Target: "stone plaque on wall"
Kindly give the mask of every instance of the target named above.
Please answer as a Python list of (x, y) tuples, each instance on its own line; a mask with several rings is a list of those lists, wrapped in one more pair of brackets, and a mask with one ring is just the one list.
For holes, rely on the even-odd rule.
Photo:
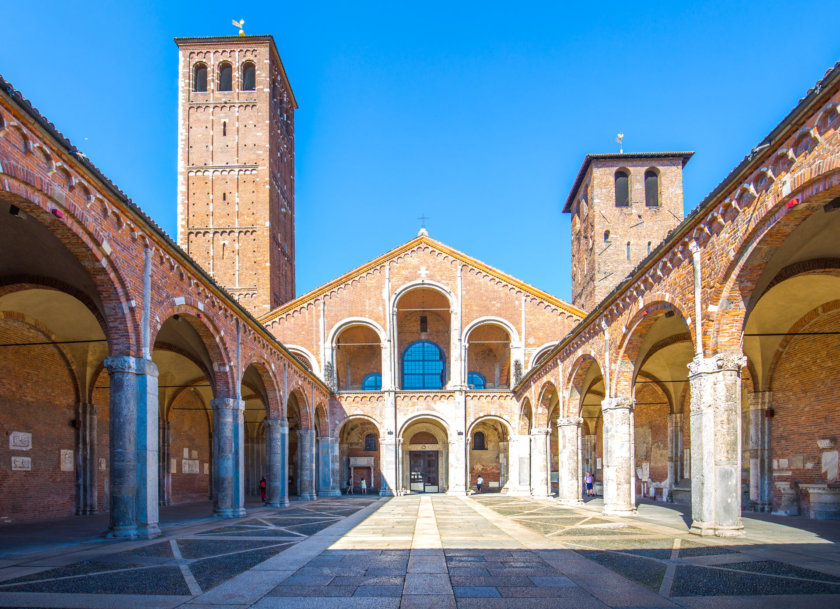
[(11, 460), (12, 470), (15, 471), (31, 471), (31, 458), (29, 457), (12, 456)]
[(73, 450), (63, 449), (60, 452), (60, 471), (74, 471), (74, 465)]
[(32, 434), (27, 432), (11, 432), (9, 436), (9, 446), (10, 450), (30, 450), (32, 447)]
[(183, 449), (183, 457), (184, 459), (188, 459), (190, 458), (190, 454), (188, 446)]
[(107, 467), (107, 463), (105, 458), (100, 458), (99, 461), (99, 471), (105, 472), (103, 471), (105, 471)]
[(182, 462), (182, 473), (187, 474), (199, 474), (199, 460), (184, 459)]
[(203, 463), (203, 471), (205, 475), (208, 475), (209, 473), (209, 464), (210, 463), (207, 462)]
[(350, 467), (372, 467), (374, 464), (374, 457), (350, 457)]
[(198, 459), (198, 451), (196, 450), (191, 450), (191, 459), (195, 460)]

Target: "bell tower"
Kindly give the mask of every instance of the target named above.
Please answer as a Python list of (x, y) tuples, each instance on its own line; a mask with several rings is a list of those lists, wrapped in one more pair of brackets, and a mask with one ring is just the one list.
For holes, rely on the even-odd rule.
[(682, 171), (694, 152), (664, 152), (660, 153), (630, 153), (587, 155), (562, 211), (571, 214), (572, 272), (572, 301), (575, 306), (590, 312), (684, 219)]
[(255, 316), (263, 315), (295, 297), (294, 113), (297, 105), (272, 36), (230, 36), (174, 39), (179, 49), (178, 208), (178, 244)]

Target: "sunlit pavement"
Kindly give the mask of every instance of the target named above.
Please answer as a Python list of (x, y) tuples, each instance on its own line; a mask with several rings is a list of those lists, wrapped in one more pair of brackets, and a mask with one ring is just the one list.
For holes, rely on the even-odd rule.
[(643, 504), (632, 518), (602, 517), (598, 500), (570, 510), (552, 501), (494, 495), (466, 497), (430, 495), (393, 498), (355, 497), (295, 503), (284, 509), (255, 508), (244, 519), (226, 520), (186, 517), (164, 528), (165, 536), (151, 541), (57, 541), (53, 548), (41, 542), (36, 550), (14, 552), (8, 537), (2, 545), (7, 557), (0, 559), (0, 607), (121, 608), (215, 607), (298, 608), (495, 608), (714, 607), (720, 609), (739, 607), (840, 607), (840, 550), (830, 539), (838, 539), (840, 523), (819, 523), (806, 529), (787, 526), (785, 519), (744, 518), (746, 536), (733, 539), (701, 538), (688, 534), (684, 513), (670, 506)]

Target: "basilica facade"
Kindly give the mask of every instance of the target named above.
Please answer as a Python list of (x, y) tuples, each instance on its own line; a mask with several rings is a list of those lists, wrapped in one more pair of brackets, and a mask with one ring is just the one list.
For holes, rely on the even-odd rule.
[(157, 536), (159, 505), (202, 501), (219, 517), (241, 516), (265, 476), (270, 506), (350, 492), (467, 494), (475, 491), (480, 476), (485, 492), (524, 494), (578, 504), (584, 472), (591, 472), (608, 514), (632, 514), (640, 499), (691, 503), (692, 531), (703, 535), (739, 535), (741, 510), (840, 518), (837, 435), (840, 431), (840, 244), (840, 67), (833, 68), (704, 200), (683, 218), (682, 174), (692, 152), (589, 155), (584, 160), (563, 209), (571, 215), (571, 304), (433, 239), (425, 230), (407, 242), (303, 295), (295, 296), (294, 116), (298, 104), (271, 36), (179, 38), (178, 236), (172, 240), (6, 81), (0, 81), (0, 423), (8, 439), (0, 448), (0, 522), (16, 522), (109, 512), (114, 537)]

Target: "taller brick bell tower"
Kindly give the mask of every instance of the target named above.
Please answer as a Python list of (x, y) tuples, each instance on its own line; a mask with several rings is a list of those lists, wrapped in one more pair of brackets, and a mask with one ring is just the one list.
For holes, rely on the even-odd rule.
[(683, 220), (682, 170), (694, 152), (664, 152), (660, 153), (630, 153), (587, 155), (562, 211), (572, 214), (572, 299), (575, 306), (590, 312)]
[(257, 317), (295, 298), (294, 113), (297, 105), (272, 36), (234, 36), (199, 38), (175, 38), (179, 53), (178, 240), (179, 245)]

